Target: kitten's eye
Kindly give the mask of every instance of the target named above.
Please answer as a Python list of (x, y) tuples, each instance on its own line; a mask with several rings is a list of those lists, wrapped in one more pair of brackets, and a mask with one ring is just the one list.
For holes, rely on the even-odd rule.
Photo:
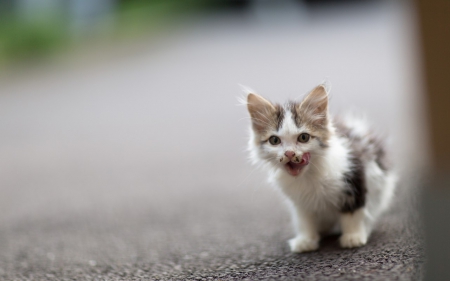
[(303, 133), (299, 135), (298, 140), (300, 142), (305, 143), (309, 141), (310, 137), (310, 135), (306, 133)]
[(279, 137), (275, 136), (271, 136), (269, 139), (270, 144), (275, 145), (277, 145), (281, 143), (281, 141)]

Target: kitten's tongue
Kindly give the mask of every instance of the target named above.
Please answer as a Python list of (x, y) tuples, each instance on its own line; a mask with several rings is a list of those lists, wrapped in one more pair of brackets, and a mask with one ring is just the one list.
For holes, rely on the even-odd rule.
[(300, 163), (288, 162), (285, 166), (287, 170), (290, 175), (295, 176), (299, 175), (301, 171), (303, 168), (304, 167), (309, 164), (310, 158), (310, 153), (308, 152), (303, 154), (302, 159)]

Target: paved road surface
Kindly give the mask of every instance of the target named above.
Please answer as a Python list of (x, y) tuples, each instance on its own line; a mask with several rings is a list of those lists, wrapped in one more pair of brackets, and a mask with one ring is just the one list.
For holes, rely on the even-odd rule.
[[(416, 206), (417, 173), (426, 161), (422, 128), (412, 21), (407, 6), (383, 4), (337, 10), (329, 9), (315, 10), (310, 13), (288, 9), (271, 12), (257, 10), (243, 17), (221, 15), (187, 24), (184, 28), (133, 47), (107, 50), (107, 54), (82, 56), (81, 62), (61, 63), (15, 76), (3, 76), (0, 85), (0, 280), (212, 280), (291, 280), (295, 279), (310, 280), (420, 280), (424, 260)], [(289, 252), (285, 241), (292, 236), (288, 215), (277, 193), (268, 186), (263, 175), (248, 164), (245, 151), (248, 121), (244, 106), (236, 106), (240, 83), (250, 86), (275, 101), (300, 97), (325, 78), (332, 83), (332, 106), (335, 113), (353, 109), (366, 113), (377, 129), (392, 136), (392, 154), (402, 177), (394, 206), (382, 220), (365, 248), (349, 250), (339, 249), (336, 237), (326, 238), (318, 252), (294, 255)]]

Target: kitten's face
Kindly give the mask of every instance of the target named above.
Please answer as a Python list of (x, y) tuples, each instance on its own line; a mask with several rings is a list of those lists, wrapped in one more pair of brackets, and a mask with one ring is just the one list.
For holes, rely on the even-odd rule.
[(273, 104), (260, 96), (255, 94), (249, 94), (247, 98), (247, 105), (252, 121), (253, 139), (251, 143), (254, 157), (257, 157), (257, 161), (264, 161), (284, 170), (290, 175), (294, 177), (304, 173), (308, 169), (309, 165), (314, 163), (314, 158), (319, 156), (321, 151), (326, 149), (330, 133), (328, 126), (328, 97), (325, 89), (322, 85), (317, 87), (300, 103), (290, 102), (282, 106)]

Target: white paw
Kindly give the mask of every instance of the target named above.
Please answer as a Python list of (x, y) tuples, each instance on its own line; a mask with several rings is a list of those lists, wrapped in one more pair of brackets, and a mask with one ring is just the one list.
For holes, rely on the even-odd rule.
[(350, 248), (359, 247), (365, 245), (367, 242), (367, 236), (365, 233), (361, 233), (357, 232), (358, 233), (344, 233), (340, 238), (340, 243), (341, 247), (346, 248)]
[(302, 252), (313, 251), (318, 249), (319, 245), (319, 238), (309, 238), (301, 236), (296, 236), (298, 237), (293, 238), (288, 241), (290, 248), (291, 252), (299, 253)]

